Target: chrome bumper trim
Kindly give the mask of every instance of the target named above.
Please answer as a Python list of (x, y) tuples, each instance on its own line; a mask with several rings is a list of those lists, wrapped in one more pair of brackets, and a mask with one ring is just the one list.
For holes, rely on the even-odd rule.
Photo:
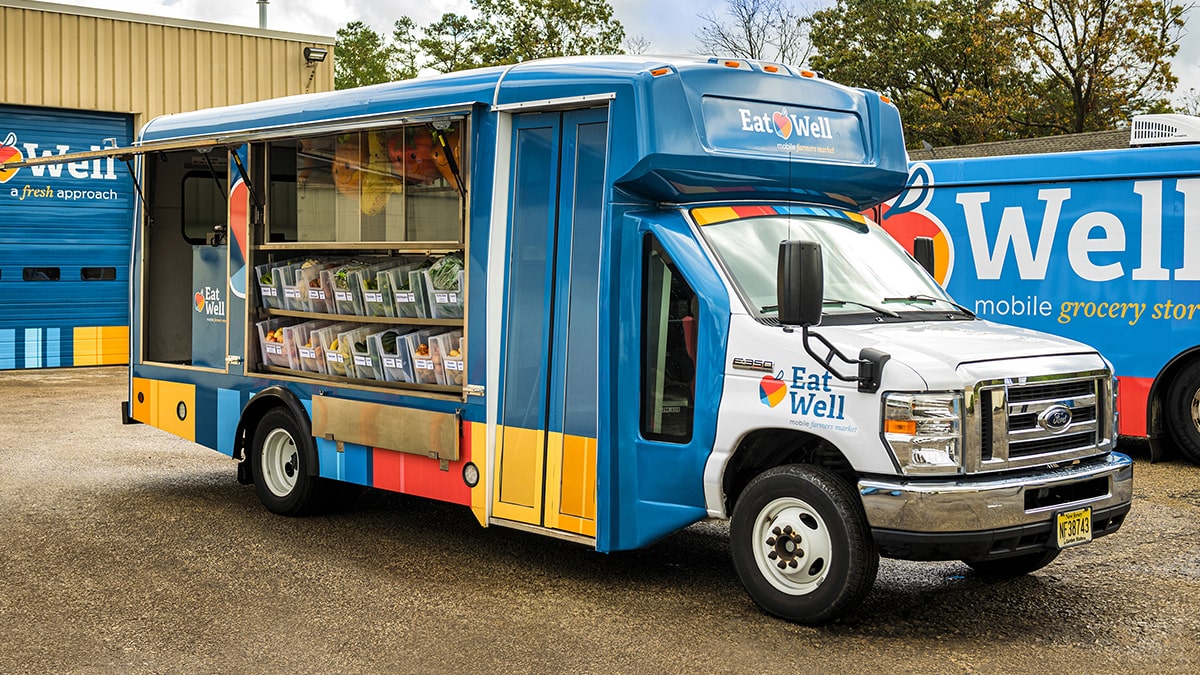
[[(875, 528), (915, 532), (965, 532), (998, 529), (1048, 521), (1059, 511), (1086, 506), (1098, 509), (1130, 503), (1132, 496), (1133, 461), (1124, 454), (1114, 452), (1100, 458), (1054, 469), (1042, 469), (1003, 476), (960, 477), (949, 480), (892, 479), (871, 477), (860, 480), (858, 486), (870, 525)], [(1108, 478), (1107, 493), (1092, 497), (1026, 509), (1026, 492), (1046, 488), (1062, 488), (1098, 478)]]

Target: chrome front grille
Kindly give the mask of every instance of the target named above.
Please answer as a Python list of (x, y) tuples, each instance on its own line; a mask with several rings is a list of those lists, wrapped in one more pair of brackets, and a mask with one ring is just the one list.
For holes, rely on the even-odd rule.
[(967, 472), (998, 471), (1068, 461), (1109, 451), (1112, 447), (1111, 380), (1092, 371), (1051, 377), (1003, 379), (980, 383), (970, 397), (975, 405), (968, 405), (968, 428), (977, 429), (978, 444), (968, 443)]

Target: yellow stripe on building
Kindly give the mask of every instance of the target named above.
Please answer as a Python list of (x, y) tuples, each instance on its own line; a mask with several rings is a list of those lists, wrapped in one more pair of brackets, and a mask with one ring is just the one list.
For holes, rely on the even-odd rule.
[(123, 365), (129, 363), (129, 326), (104, 326), (102, 327), (74, 327), (73, 332), (73, 362), (74, 366)]

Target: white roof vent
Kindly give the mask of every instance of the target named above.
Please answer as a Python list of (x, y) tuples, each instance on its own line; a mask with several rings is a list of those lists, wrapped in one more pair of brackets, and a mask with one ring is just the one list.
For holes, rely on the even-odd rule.
[(1132, 123), (1130, 146), (1200, 143), (1200, 117), (1176, 114), (1150, 114), (1134, 116)]

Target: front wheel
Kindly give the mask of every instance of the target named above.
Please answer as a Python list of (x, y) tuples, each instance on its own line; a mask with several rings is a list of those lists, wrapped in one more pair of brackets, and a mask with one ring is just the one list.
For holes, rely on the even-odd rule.
[(1172, 382), (1167, 391), (1165, 416), (1168, 431), (1182, 453), (1193, 462), (1200, 463), (1200, 363), (1193, 363), (1180, 372)]
[(256, 493), (268, 510), (281, 515), (294, 516), (304, 515), (317, 509), (320, 502), (320, 479), (308, 474), (308, 456), (304, 448), (305, 439), (298, 423), (288, 411), (282, 408), (277, 408), (265, 413), (255, 431), (250, 453)]
[(751, 481), (736, 503), (731, 524), (731, 547), (734, 566), (749, 595), (765, 611), (793, 622), (814, 625), (830, 622), (860, 603), (873, 586), (880, 559), (862, 506), (852, 488), (834, 474), (817, 466), (787, 465), (766, 471)]

